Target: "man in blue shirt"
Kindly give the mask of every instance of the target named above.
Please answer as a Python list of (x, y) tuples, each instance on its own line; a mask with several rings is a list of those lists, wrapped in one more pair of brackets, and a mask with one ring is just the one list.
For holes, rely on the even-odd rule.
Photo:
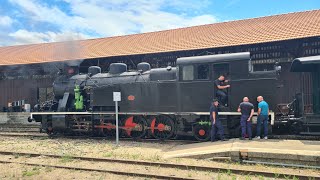
[(257, 126), (257, 134), (256, 139), (260, 139), (261, 133), (261, 125), (263, 122), (264, 132), (264, 139), (268, 139), (267, 134), (268, 136), (268, 129), (269, 111), (269, 106), (267, 102), (265, 102), (262, 96), (258, 96), (257, 98), (258, 104), (258, 110), (257, 115), (258, 113)]
[[(210, 108), (210, 119), (212, 124), (211, 133), (211, 142), (217, 141), (215, 137), (216, 133), (219, 134), (221, 141), (225, 141), (226, 139), (224, 137), (224, 130), (221, 122), (219, 118), (219, 111), (218, 109), (219, 103), (217, 99), (214, 99), (212, 104)], [(217, 128), (217, 132), (216, 130)]]

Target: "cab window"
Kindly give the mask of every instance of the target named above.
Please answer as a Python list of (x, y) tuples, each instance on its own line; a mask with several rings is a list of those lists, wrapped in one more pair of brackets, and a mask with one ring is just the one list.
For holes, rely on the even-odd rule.
[(194, 75), (194, 69), (193, 65), (189, 65), (187, 66), (183, 66), (182, 73), (182, 80), (193, 80), (194, 78), (193, 79)]
[(196, 68), (195, 79), (202, 80), (210, 79), (209, 78), (209, 65), (205, 64), (200, 64), (202, 65), (197, 65)]

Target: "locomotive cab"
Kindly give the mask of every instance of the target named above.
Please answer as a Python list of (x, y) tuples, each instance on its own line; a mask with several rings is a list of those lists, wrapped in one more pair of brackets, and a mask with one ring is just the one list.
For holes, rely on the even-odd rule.
[(308, 92), (304, 92), (304, 88), (300, 88), (299, 96), (295, 98), (293, 102), (288, 105), (295, 107), (294, 108), (294, 118), (290, 117), (286, 119), (290, 128), (295, 134), (312, 135), (320, 135), (319, 130), (320, 132), (320, 71), (320, 56), (312, 56), (308, 57), (303, 57), (294, 59), (291, 65), (290, 71), (294, 73), (299, 73), (300, 76), (307, 74), (311, 76), (312, 80), (310, 85), (311, 85), (312, 94), (310, 95)]
[[(210, 103), (213, 98), (217, 98), (216, 94), (216, 90), (214, 82), (220, 75), (224, 75), (231, 87), (227, 91), (228, 98), (227, 107), (224, 111), (235, 111), (244, 96), (249, 97), (254, 103), (257, 96), (262, 95), (269, 97), (273, 91), (273, 90), (269, 88), (274, 88), (274, 80), (276, 80), (276, 71), (260, 72), (253, 72), (250, 57), (250, 53), (246, 52), (244, 53), (239, 53), (203, 56), (179, 58), (177, 62), (179, 69), (179, 76), (178, 76), (181, 95), (180, 102), (182, 105), (187, 104), (189, 105), (185, 107), (181, 107), (181, 111), (206, 111), (210, 105)], [(255, 84), (260, 80), (262, 84), (267, 81), (266, 86), (259, 85)]]

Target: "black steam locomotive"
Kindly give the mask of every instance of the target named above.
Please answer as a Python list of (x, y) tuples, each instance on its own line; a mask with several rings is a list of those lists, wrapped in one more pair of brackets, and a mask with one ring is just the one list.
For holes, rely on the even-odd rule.
[[(55, 100), (39, 108), (39, 112), (33, 112), (30, 119), (42, 123), (41, 130), (50, 134), (58, 133), (69, 134), (88, 134), (104, 136), (115, 136), (115, 105), (113, 101), (113, 92), (121, 92), (122, 101), (118, 104), (119, 112), (120, 136), (125, 137), (139, 138), (152, 137), (159, 139), (167, 139), (179, 136), (192, 136), (198, 140), (205, 141), (209, 139), (211, 124), (208, 111), (212, 100), (215, 96), (214, 81), (222, 74), (226, 75), (231, 86), (228, 91), (228, 107), (221, 107), (222, 122), (225, 128), (225, 133), (230, 137), (238, 137), (240, 133), (240, 113), (236, 112), (238, 106), (244, 96), (249, 97), (254, 103), (257, 96), (262, 95), (268, 102), (271, 110), (270, 117), (270, 127), (276, 125), (295, 123), (303, 124), (302, 118), (301, 99), (298, 95), (294, 101), (286, 106), (289, 110), (287, 114), (275, 113), (278, 106), (281, 102), (277, 101), (276, 93), (278, 85), (278, 78), (280, 74), (280, 67), (276, 65), (274, 70), (268, 71), (253, 72), (249, 52), (240, 53), (189, 57), (177, 58), (177, 67), (158, 68), (152, 69), (148, 63), (138, 63), (136, 71), (127, 71), (127, 65), (122, 63), (114, 63), (110, 65), (108, 73), (101, 73), (100, 67), (95, 66), (89, 67), (88, 74), (80, 74), (69, 77), (63, 74), (58, 77), (53, 84)], [(255, 116), (252, 123), (256, 123)]]

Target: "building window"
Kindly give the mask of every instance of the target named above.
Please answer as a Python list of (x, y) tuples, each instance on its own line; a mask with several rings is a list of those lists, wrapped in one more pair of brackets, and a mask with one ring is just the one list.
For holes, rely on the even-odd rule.
[(196, 71), (197, 70), (195, 79), (202, 80), (210, 79), (209, 78), (209, 65), (205, 64), (200, 64), (202, 65), (197, 65)]
[(189, 65), (187, 66), (183, 66), (182, 73), (182, 80), (193, 80), (194, 74), (194, 69), (193, 65)]

